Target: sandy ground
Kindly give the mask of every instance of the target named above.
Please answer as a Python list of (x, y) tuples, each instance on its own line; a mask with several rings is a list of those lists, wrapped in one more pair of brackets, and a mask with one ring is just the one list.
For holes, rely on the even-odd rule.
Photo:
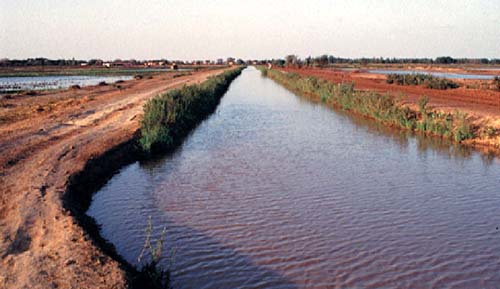
[(125, 272), (119, 263), (102, 252), (63, 206), (62, 198), (67, 189), (69, 177), (82, 170), (88, 160), (101, 155), (112, 148), (131, 139), (138, 129), (144, 102), (161, 92), (187, 84), (199, 82), (223, 70), (210, 70), (174, 78), (172, 73), (155, 75), (152, 79), (132, 80), (117, 85), (99, 86), (41, 94), (37, 96), (16, 96), (11, 99), (0, 99), (0, 288), (122, 288), (126, 286)]

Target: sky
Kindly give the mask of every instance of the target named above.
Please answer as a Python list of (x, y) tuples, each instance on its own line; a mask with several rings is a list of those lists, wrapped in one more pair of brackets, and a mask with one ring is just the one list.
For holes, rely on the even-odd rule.
[(439, 56), (500, 58), (500, 0), (415, 0), (411, 1), (387, 0), (249, 0), (86, 0), (82, 1), (66, 0), (0, 0), (0, 58), (16, 59), (34, 57), (88, 59), (99, 58), (107, 60), (120, 59), (181, 59), (185, 60), (225, 58), (231, 56), (244, 59), (282, 58), (288, 54), (296, 54), (302, 57), (329, 54), (342, 57), (435, 57)]

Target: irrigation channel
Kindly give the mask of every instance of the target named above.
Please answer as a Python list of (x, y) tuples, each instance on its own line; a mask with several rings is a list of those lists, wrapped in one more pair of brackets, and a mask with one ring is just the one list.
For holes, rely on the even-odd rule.
[(304, 100), (264, 77), (252, 66), (234, 81), (214, 114), (193, 131), (176, 151), (162, 158), (126, 166), (95, 194), (88, 212), (102, 227), (101, 232), (125, 259), (134, 264), (143, 246), (148, 219), (151, 215), (157, 237), (163, 226), (167, 227), (165, 256), (175, 250), (174, 258), (165, 258), (164, 265), (171, 268), (173, 288), (498, 288), (500, 278), (500, 161), (441, 139), (414, 135), (381, 127), (368, 120), (350, 116)]

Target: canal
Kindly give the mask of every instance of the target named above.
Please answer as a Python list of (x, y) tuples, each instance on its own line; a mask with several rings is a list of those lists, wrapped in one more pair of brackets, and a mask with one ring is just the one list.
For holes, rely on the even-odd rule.
[(199, 125), (177, 150), (161, 158), (126, 166), (95, 194), (88, 212), (102, 226), (101, 233), (127, 261), (135, 264), (143, 246), (148, 219), (151, 215), (157, 237), (163, 226), (167, 227), (164, 265), (171, 269), (174, 288), (496, 288), (500, 282), (500, 161), (447, 141), (380, 127), (368, 120), (350, 116), (304, 100), (264, 77), (251, 66), (234, 81), (214, 114)]

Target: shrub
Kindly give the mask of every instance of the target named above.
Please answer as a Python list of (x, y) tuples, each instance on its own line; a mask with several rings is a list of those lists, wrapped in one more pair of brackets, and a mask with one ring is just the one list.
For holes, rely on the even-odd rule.
[(489, 126), (487, 126), (482, 128), (480, 133), (481, 137), (486, 138), (491, 138), (495, 136), (497, 132), (497, 129), (495, 127)]
[(38, 92), (34, 90), (30, 90), (26, 91), (22, 94), (29, 96), (34, 96), (38, 94)]
[(455, 118), (457, 122), (457, 124), (453, 133), (454, 137), (455, 140), (460, 142), (460, 141), (471, 138), (474, 136), (472, 130), (472, 126), (468, 120), (467, 119), (467, 114), (463, 113), (457, 111), (455, 114)]
[(445, 78), (439, 78), (433, 77), (428, 79), (428, 80), (424, 82), (427, 88), (444, 90), (449, 89), (454, 89), (459, 87), (459, 84)]
[(428, 96), (424, 96), (424, 97), (419, 98), (417, 102), (419, 109), (421, 113), (426, 113), (426, 107), (429, 101), (429, 97)]
[(435, 77), (431, 75), (425, 74), (388, 74), (386, 77), (386, 81), (388, 84), (409, 85), (424, 85), (428, 88), (435, 89), (442, 89), (440, 90), (458, 88), (459, 84), (451, 80), (444, 78)]
[(497, 91), (498, 89), (500, 92), (500, 76), (495, 76), (493, 80), (493, 83)]

